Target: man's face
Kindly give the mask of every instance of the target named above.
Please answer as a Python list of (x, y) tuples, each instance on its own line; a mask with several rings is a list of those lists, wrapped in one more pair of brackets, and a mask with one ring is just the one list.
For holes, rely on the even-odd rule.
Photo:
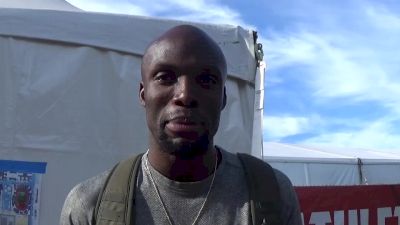
[(140, 88), (141, 103), (145, 107), (148, 126), (150, 131), (150, 147), (155, 146), (169, 153), (191, 156), (196, 155), (209, 149), (213, 144), (213, 138), (218, 129), (220, 114), (225, 105), (226, 98), (224, 85), (226, 70), (225, 62), (212, 46), (207, 43), (184, 43), (188, 41), (169, 39), (164, 39), (151, 46), (143, 60), (142, 81)]

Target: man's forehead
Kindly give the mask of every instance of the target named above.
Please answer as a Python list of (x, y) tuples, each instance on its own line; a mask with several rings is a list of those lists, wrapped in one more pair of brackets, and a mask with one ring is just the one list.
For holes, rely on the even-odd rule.
[(203, 31), (196, 27), (189, 25), (182, 25), (173, 28), (167, 31), (151, 43), (147, 49), (143, 58), (142, 73), (144, 72), (143, 69), (147, 70), (146, 68), (152, 67), (155, 61), (159, 62), (163, 60), (168, 60), (172, 57), (169, 55), (179, 55), (187, 57), (193, 56), (194, 58), (198, 57), (202, 57), (205, 63), (209, 62), (210, 65), (218, 64), (223, 67), (223, 73), (226, 73), (226, 64), (224, 55), (216, 42)]
[(158, 38), (151, 43), (147, 50), (148, 52), (150, 49), (152, 54), (157, 54), (157, 51), (163, 51), (174, 50), (179, 47), (179, 51), (183, 54), (194, 53), (201, 53), (208, 52), (208, 54), (212, 53), (217, 54), (223, 56), (222, 52), (217, 43), (203, 31), (196, 27), (188, 25), (182, 25), (173, 28), (169, 30), (163, 34)]
[(222, 53), (219, 48), (214, 45), (212, 45), (208, 42), (199, 40), (197, 41), (190, 40), (183, 37), (178, 38), (180, 39), (171, 39), (167, 38), (160, 40), (149, 47), (147, 53), (151, 58), (155, 59), (162, 59), (169, 58), (169, 56), (183, 55), (186, 57), (210, 57), (214, 60), (219, 59), (220, 61), (222, 57), (224, 57)]
[(224, 73), (226, 65), (222, 54), (218, 51), (204, 43), (187, 42), (187, 43), (180, 42), (176, 43), (165, 39), (156, 44), (148, 51), (147, 55), (146, 66), (150, 67), (154, 69), (154, 67), (180, 67), (182, 68), (186, 66), (194, 68), (195, 67), (200, 67), (204, 68), (217, 69)]

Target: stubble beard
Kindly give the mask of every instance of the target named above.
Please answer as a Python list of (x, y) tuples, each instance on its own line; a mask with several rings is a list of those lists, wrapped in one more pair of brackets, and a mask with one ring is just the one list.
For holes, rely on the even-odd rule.
[(206, 132), (200, 136), (197, 140), (191, 141), (183, 140), (180, 138), (173, 138), (169, 136), (164, 132), (160, 132), (158, 140), (162, 150), (169, 154), (174, 155), (183, 159), (191, 159), (197, 156), (202, 155), (206, 153), (210, 146), (210, 141), (209, 134), (210, 133)]

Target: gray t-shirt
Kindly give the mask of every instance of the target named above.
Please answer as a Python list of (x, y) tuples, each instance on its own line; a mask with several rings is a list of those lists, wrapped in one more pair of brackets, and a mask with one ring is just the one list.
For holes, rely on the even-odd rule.
[[(250, 225), (248, 194), (247, 185), (242, 166), (236, 155), (223, 150), (221, 150), (222, 156), (222, 160), (217, 170), (213, 186), (196, 224), (201, 225), (217, 224), (220, 225)], [(207, 193), (211, 183), (212, 175), (204, 180), (196, 182), (178, 182), (168, 179), (158, 172), (148, 164), (155, 182), (159, 190), (163, 202), (165, 203), (166, 209), (174, 225), (191, 225), (199, 211)], [(60, 221), (60, 225), (93, 225), (92, 222), (93, 213), (99, 192), (105, 181), (110, 171), (105, 172), (82, 183), (77, 185), (69, 194), (64, 204)], [(136, 194), (136, 224), (157, 225), (165, 225), (169, 224), (165, 211), (156, 193), (154, 186), (151, 182), (145, 163), (142, 163), (141, 169), (138, 176)], [(289, 179), (284, 174), (275, 169), (275, 174), (280, 187), (283, 204), (282, 216), (285, 225), (302, 225), (297, 198)]]

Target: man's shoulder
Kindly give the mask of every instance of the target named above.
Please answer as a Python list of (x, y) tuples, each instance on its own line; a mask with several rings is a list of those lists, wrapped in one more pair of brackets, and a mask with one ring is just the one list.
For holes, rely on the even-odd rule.
[(278, 184), (280, 187), (280, 189), (293, 189), (293, 186), (290, 180), (286, 174), (285, 174), (281, 171), (275, 168), (272, 168)]
[(227, 166), (232, 167), (230, 168), (241, 169), (242, 167), (242, 166), (239, 159), (238, 160), (237, 154), (232, 153), (226, 150), (219, 147), (219, 149), (222, 155), (222, 157)]
[(65, 225), (82, 224), (87, 225), (91, 224), (93, 212), (97, 202), (98, 196), (111, 170), (108, 170), (76, 185), (69, 193), (64, 203), (61, 215), (60, 222), (61, 225)]
[[(283, 224), (290, 225), (300, 225), (301, 223), (300, 210), (296, 193), (292, 184), (289, 178), (284, 173), (277, 169), (272, 167), (271, 165), (264, 161), (256, 157), (252, 157), (255, 161), (252, 160), (251, 162), (255, 162), (263, 164), (264, 163), (271, 166), (273, 173), (274, 174), (281, 198), (282, 207), (281, 210), (281, 216), (283, 219)], [(231, 163), (236, 164), (234, 165), (240, 164), (240, 160), (232, 153), (228, 153)], [(265, 174), (260, 171), (251, 171), (254, 173)], [(262, 168), (267, 169), (270, 167), (256, 167), (262, 170)], [(234, 157), (237, 160), (233, 160)]]
[(107, 178), (110, 172), (110, 170), (109, 170), (102, 172), (102, 173), (88, 179), (78, 184), (70, 191), (69, 196), (73, 198), (80, 199), (81, 201), (90, 202), (95, 198), (97, 202), (97, 197)]

